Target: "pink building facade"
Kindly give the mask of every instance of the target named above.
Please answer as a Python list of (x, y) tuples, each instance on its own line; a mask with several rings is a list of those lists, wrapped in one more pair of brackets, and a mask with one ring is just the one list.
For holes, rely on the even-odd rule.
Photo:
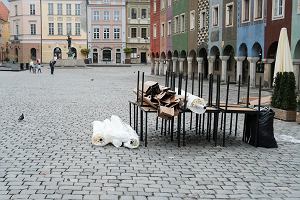
[(9, 17), (10, 25), (10, 32), (11, 32), (9, 49), (10, 59), (12, 61), (22, 63), (29, 63), (31, 59), (35, 60), (41, 58), (41, 28), (40, 23), (41, 25), (40, 18), (40, 0), (33, 0), (29, 3), (25, 1), (19, 0), (9, 0), (10, 4), (10, 13)]
[(88, 33), (88, 47), (90, 50), (89, 58), (92, 60), (92, 63), (125, 63), (125, 55), (123, 49), (126, 48), (126, 0), (112, 1), (102, 1), (90, 0), (88, 3), (87, 13), (89, 30)]

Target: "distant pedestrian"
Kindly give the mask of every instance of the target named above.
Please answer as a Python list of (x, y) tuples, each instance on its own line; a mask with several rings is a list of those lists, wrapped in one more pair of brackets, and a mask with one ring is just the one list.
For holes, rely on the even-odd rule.
[(53, 75), (54, 74), (54, 70), (56, 61), (55, 60), (51, 60), (50, 63), (51, 74)]
[(41, 68), (41, 64), (39, 63), (37, 63), (37, 73), (42, 73)]
[(34, 63), (32, 59), (31, 60), (29, 64), (29, 71), (31, 72), (32, 71), (33, 73), (33, 69)]
[(35, 73), (41, 73), (41, 64), (40, 59), (37, 59), (36, 62), (35, 69)]

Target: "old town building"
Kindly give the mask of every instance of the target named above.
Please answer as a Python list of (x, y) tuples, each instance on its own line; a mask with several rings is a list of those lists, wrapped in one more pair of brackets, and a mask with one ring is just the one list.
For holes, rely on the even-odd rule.
[(33, 0), (29, 2), (24, 1), (20, 0), (9, 0), (10, 6), (10, 12), (9, 16), (10, 26), (10, 35), (9, 54), (10, 60), (14, 62), (27, 63), (32, 59), (40, 59), (42, 54), (41, 49), (41, 16), (40, 0)]
[(115, 1), (102, 1), (90, 0), (88, 4), (88, 43), (88, 47), (91, 51), (89, 56), (92, 60), (93, 63), (125, 63), (125, 54), (123, 50), (126, 48), (126, 4), (125, 0)]
[(147, 63), (148, 58), (148, 54), (150, 47), (150, 0), (143, 0), (139, 1), (133, 0), (127, 0), (126, 9), (127, 7), (127, 42), (126, 47), (132, 49), (131, 56), (130, 54), (131, 63)]
[(0, 63), (2, 63), (6, 60), (8, 59), (8, 53), (9, 49), (8, 48), (10, 36), (9, 23), (8, 19), (9, 15), (9, 11), (5, 4), (2, 2), (0, 2)]
[[(216, 74), (220, 75), (223, 82), (227, 81), (229, 76), (231, 82), (236, 82), (247, 83), (249, 75), (250, 86), (254, 87), (259, 84), (259, 79), (262, 79), (264, 87), (272, 87), (275, 60), (279, 35), (281, 28), (286, 27), (288, 31), (296, 78), (299, 79), (300, 48), (299, 35), (299, 30), (300, 1), (272, 0), (212, 0), (208, 1), (198, 0), (197, 13), (193, 15), (196, 2), (192, 1), (178, 0), (173, 0), (167, 1), (173, 14), (171, 22), (172, 31), (170, 31), (168, 37), (172, 39), (172, 46), (166, 49), (165, 40), (165, 34), (156, 34), (160, 29), (164, 29), (165, 25), (158, 26), (155, 24), (166, 24), (166, 15), (164, 9), (163, 1), (151, 0), (151, 25), (155, 31), (151, 35), (152, 72), (156, 71), (156, 74), (163, 66), (163, 69), (171, 69), (175, 72), (182, 72), (189, 75), (203, 73), (205, 78), (209, 74)], [(194, 21), (196, 21), (197, 27), (197, 40), (193, 31), (196, 27)], [(157, 5), (163, 8), (157, 10)], [(158, 15), (157, 12), (164, 12)], [(297, 79), (298, 88), (299, 83)]]

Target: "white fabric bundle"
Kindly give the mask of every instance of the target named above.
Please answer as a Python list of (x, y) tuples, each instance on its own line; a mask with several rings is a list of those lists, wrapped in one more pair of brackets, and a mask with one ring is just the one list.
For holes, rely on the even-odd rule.
[(128, 148), (137, 148), (139, 145), (139, 138), (137, 134), (132, 128), (132, 127), (122, 121), (118, 116), (113, 115), (112, 114), (111, 119), (106, 119), (103, 121), (95, 121), (92, 123), (93, 127), (92, 144), (98, 146), (104, 146), (110, 143), (111, 143), (116, 147), (121, 147), (123, 143), (123, 145)]
[[(187, 108), (193, 112), (197, 114), (202, 114), (206, 112), (206, 106), (207, 102), (204, 99), (187, 92)], [(185, 94), (185, 91), (183, 90), (181, 90), (181, 94), (184, 98)], [(178, 88), (175, 88), (176, 93), (178, 94)]]

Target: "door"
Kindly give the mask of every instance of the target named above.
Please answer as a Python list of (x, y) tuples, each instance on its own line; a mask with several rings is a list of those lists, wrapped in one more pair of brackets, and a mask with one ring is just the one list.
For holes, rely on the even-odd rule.
[(111, 50), (103, 50), (103, 61), (111, 61)]
[(116, 53), (116, 63), (121, 63), (121, 53)]
[(93, 63), (98, 63), (98, 53), (93, 53)]
[(146, 64), (147, 62), (147, 57), (146, 52), (141, 52), (141, 63), (142, 63)]

